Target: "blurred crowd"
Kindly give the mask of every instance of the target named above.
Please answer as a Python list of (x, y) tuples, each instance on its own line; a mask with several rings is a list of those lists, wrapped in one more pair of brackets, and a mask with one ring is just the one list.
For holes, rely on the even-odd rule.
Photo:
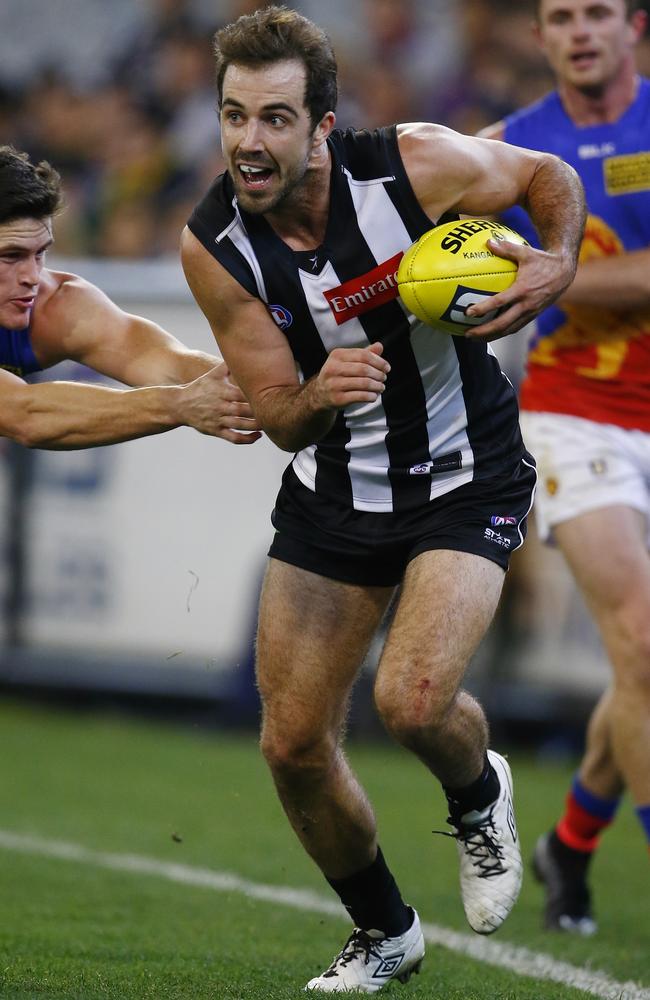
[[(57, 223), (57, 251), (62, 254), (144, 258), (176, 253), (180, 232), (194, 204), (221, 168), (211, 40), (217, 27), (264, 4), (237, 0), (149, 0), (111, 3), (112, 19), (104, 24), (100, 14), (108, 5), (85, 0), (76, 13), (75, 3), (49, 6), (49, 17), (34, 20), (30, 5), (12, 6), (11, 22), (4, 26), (0, 15), (0, 140), (28, 151), (32, 157), (49, 159), (64, 176), (67, 206)], [(326, 27), (334, 41), (340, 68), (339, 126), (373, 127), (397, 121), (432, 120), (471, 133), (548, 90), (552, 82), (531, 34), (529, 5), (521, 0), (359, 0), (354, 4), (333, 1), (326, 6), (308, 1), (289, 4)], [(641, 54), (650, 73), (650, 49)], [(95, 5), (97, 22), (87, 19)]]

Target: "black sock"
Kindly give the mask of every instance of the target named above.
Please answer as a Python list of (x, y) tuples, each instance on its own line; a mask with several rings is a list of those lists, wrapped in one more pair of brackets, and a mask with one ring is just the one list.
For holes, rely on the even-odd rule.
[(495, 770), (486, 755), (484, 767), (480, 776), (471, 784), (458, 788), (443, 786), (449, 805), (451, 819), (456, 822), (465, 814), (471, 811), (482, 811), (498, 798), (500, 790), (500, 782)]
[(413, 912), (403, 901), (398, 887), (393, 876), (387, 866), (379, 846), (376, 858), (369, 867), (346, 878), (326, 879), (338, 895), (356, 926), (365, 930), (377, 929), (389, 938), (403, 934), (413, 923)]

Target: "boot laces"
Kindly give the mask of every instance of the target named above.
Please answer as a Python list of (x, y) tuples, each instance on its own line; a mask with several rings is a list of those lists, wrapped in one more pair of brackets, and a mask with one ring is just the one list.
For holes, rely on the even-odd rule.
[(371, 957), (381, 957), (374, 947), (381, 942), (370, 937), (367, 932), (360, 928), (355, 928), (343, 948), (323, 975), (327, 977), (333, 977), (337, 975), (340, 968), (345, 967), (358, 958), (362, 958), (365, 965), (369, 963)]
[(478, 871), (478, 878), (489, 878), (503, 874), (507, 871), (504, 861), (503, 845), (499, 843), (499, 832), (494, 822), (493, 809), (490, 809), (486, 817), (476, 824), (465, 824), (460, 820), (456, 821), (451, 817), (447, 817), (447, 823), (453, 828), (453, 832), (437, 830), (431, 832), (450, 837), (462, 844), (473, 865)]

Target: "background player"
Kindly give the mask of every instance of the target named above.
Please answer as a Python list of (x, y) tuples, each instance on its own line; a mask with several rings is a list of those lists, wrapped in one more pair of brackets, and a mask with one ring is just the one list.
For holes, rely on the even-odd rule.
[[(583, 217), (582, 189), (573, 171), (552, 157), (524, 152), (428, 125), (402, 125), (371, 132), (335, 132), (336, 65), (330, 44), (319, 28), (293, 11), (270, 6), (217, 32), (217, 77), (226, 174), (218, 178), (190, 220), (183, 242), (183, 261), (190, 285), (264, 430), (282, 449), (299, 452), (285, 474), (274, 512), (275, 535), (261, 603), (258, 642), (258, 678), (264, 705), (262, 745), (285, 810), (301, 842), (345, 904), (357, 928), (328, 971), (310, 981), (308, 989), (376, 991), (393, 978), (405, 979), (420, 966), (424, 948), (417, 915), (405, 903), (377, 845), (375, 821), (370, 804), (346, 761), (341, 745), (350, 690), (369, 644), (399, 581), (402, 593), (379, 666), (375, 689), (377, 707), (390, 733), (420, 758), (445, 787), (461, 861), (461, 885), (466, 914), (476, 932), (491, 933), (505, 919), (519, 892), (521, 870), (507, 763), (488, 748), (487, 724), (480, 705), (460, 688), (465, 666), (494, 614), (510, 550), (520, 545), (535, 479), (519, 434), (514, 392), (484, 343), (450, 337), (417, 323), (399, 304), (393, 277), (403, 251), (436, 221), (453, 214), (498, 211), (517, 201), (526, 204), (544, 232), (544, 251), (506, 245), (503, 252), (519, 262), (518, 281), (475, 314), (502, 306), (504, 311), (484, 328), (489, 337), (513, 332), (562, 291), (573, 277)], [(504, 524), (496, 541), (489, 524)]]
[[(227, 367), (213, 356), (188, 349), (154, 323), (123, 312), (96, 287), (75, 275), (51, 271), (45, 267), (45, 255), (52, 242), (52, 218), (61, 203), (60, 177), (47, 163), (32, 164), (26, 155), (4, 145), (0, 149), (0, 433), (30, 447), (66, 449), (105, 445), (154, 434), (184, 425), (238, 444), (252, 443), (261, 436), (241, 391), (230, 382)], [(28, 385), (21, 377), (53, 365), (68, 358), (131, 386), (151, 387), (123, 390), (64, 381)]]
[[(540, 536), (557, 540), (597, 622), (613, 668), (613, 682), (596, 707), (589, 724), (586, 750), (559, 823), (537, 842), (534, 868), (546, 887), (546, 926), (586, 934), (595, 930), (587, 881), (588, 865), (602, 830), (613, 820), (624, 785), (629, 788), (650, 844), (650, 557), (647, 549), (650, 505), (650, 83), (636, 74), (635, 47), (645, 30), (647, 15), (631, 0), (540, 0), (534, 6), (536, 34), (559, 83), (557, 91), (483, 133), (521, 146), (557, 153), (577, 169), (585, 186), (589, 212), (576, 279), (557, 304), (538, 318), (521, 395), (525, 441), (537, 459), (540, 476), (536, 507)], [(507, 222), (535, 239), (523, 212), (506, 212)]]

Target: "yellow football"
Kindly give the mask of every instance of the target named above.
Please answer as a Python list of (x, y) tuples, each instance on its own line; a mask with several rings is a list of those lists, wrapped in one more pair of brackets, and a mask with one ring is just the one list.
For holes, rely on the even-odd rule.
[(516, 279), (517, 263), (493, 254), (487, 246), (487, 240), (491, 238), (527, 245), (527, 241), (512, 229), (498, 222), (481, 219), (465, 219), (437, 226), (423, 234), (405, 253), (399, 265), (397, 279), (401, 298), (406, 307), (423, 322), (451, 333), (464, 334), (468, 328), (486, 322), (495, 315), (496, 310), (478, 320), (465, 314), (469, 307), (509, 287)]

